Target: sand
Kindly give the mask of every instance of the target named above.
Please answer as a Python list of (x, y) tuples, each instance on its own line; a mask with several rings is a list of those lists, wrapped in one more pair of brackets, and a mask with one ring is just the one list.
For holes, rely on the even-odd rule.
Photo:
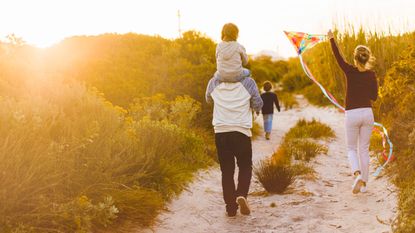
[[(345, 148), (344, 115), (333, 108), (322, 108), (309, 105), (303, 97), (296, 96), (300, 104), (299, 108), (283, 111), (274, 115), (273, 130), (270, 141), (265, 140), (262, 136), (253, 141), (253, 158), (254, 164), (264, 158), (272, 155), (281, 141), (283, 135), (301, 118), (310, 119), (315, 118), (329, 125), (336, 133), (337, 138), (327, 143), (329, 150), (327, 155), (319, 155), (309, 163), (317, 171), (317, 180), (298, 179), (284, 195), (264, 195), (264, 190), (254, 177), (248, 198), (252, 211), (251, 215), (247, 216), (239, 214), (235, 217), (230, 218), (225, 215), (225, 206), (223, 202), (221, 184), (221, 174), (218, 166), (198, 172), (194, 181), (175, 199), (167, 207), (167, 211), (160, 214), (155, 225), (150, 229), (141, 229), (137, 232), (184, 232), (195, 233), (204, 232), (208, 233), (217, 232), (358, 232), (382, 233), (391, 231), (391, 222), (395, 218), (397, 210), (397, 196), (396, 188), (388, 181), (387, 177), (373, 178), (369, 181), (367, 193), (354, 195), (351, 191), (353, 180), (350, 171)], [(262, 117), (258, 117), (257, 121), (262, 125)], [(376, 167), (372, 166), (371, 170), (372, 174)]]

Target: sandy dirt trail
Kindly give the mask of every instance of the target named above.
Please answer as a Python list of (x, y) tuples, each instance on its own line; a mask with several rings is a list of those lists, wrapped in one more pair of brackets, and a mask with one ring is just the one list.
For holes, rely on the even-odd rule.
[[(180, 196), (175, 199), (167, 206), (168, 210), (159, 215), (156, 225), (152, 229), (138, 230), (138, 232), (184, 232), (195, 233), (204, 232), (208, 233), (217, 232), (328, 232), (365, 232), (376, 233), (391, 232), (390, 222), (396, 214), (396, 196), (395, 187), (389, 183), (385, 176), (375, 180), (372, 176), (368, 186), (368, 192), (364, 194), (353, 195), (351, 191), (352, 179), (349, 169), (345, 147), (344, 115), (333, 108), (320, 108), (308, 104), (301, 96), (297, 96), (300, 106), (295, 109), (275, 113), (273, 129), (270, 141), (266, 141), (261, 135), (253, 143), (253, 156), (254, 164), (264, 158), (272, 155), (281, 141), (283, 135), (301, 118), (310, 119), (315, 118), (329, 125), (336, 133), (337, 138), (327, 144), (329, 149), (328, 155), (320, 155), (310, 162), (317, 174), (317, 179), (313, 180), (297, 179), (285, 195), (254, 195), (264, 190), (254, 176), (248, 198), (252, 211), (251, 216), (238, 215), (232, 218), (226, 216), (222, 197), (220, 168), (216, 166), (198, 173), (195, 179)], [(262, 117), (258, 117), (257, 121), (262, 125)], [(275, 203), (276, 207), (271, 207), (271, 203)], [(371, 173), (375, 172), (372, 166)]]

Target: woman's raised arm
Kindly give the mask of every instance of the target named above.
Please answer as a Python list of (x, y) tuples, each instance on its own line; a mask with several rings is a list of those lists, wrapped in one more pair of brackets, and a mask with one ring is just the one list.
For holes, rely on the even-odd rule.
[(328, 33), (328, 38), (329, 38), (332, 50), (337, 61), (342, 70), (345, 72), (352, 66), (346, 62), (340, 53), (339, 49), (335, 41), (333, 33), (332, 34), (331, 29)]

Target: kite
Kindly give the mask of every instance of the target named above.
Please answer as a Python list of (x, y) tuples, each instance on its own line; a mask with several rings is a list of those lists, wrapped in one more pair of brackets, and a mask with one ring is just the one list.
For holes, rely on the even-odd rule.
[[(317, 81), (304, 61), (302, 56), (305, 51), (311, 48), (315, 45), (327, 39), (326, 35), (309, 34), (301, 32), (285, 32), (286, 35), (296, 49), (302, 67), (307, 76), (319, 87), (326, 98), (343, 112), (345, 112), (345, 108), (340, 104), (338, 102), (332, 94), (324, 88), (324, 86)], [(382, 137), (382, 143), (383, 149), (382, 156), (385, 161), (376, 171), (374, 174), (375, 177), (379, 176), (380, 172), (384, 169), (387, 164), (394, 159), (393, 150), (393, 145), (389, 137), (388, 132), (384, 126), (378, 122), (374, 122), (374, 130), (379, 133)], [(386, 142), (389, 146), (389, 152), (387, 155), (387, 149)]]

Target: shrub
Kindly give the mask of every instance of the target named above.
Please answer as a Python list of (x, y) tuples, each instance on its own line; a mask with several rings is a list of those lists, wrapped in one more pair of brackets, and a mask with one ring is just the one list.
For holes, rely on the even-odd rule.
[(305, 87), (312, 84), (311, 80), (306, 76), (299, 62), (299, 58), (292, 58), (288, 60), (288, 71), (283, 77), (281, 81), (281, 84), (284, 91), (291, 92), (298, 90), (300, 90)]
[(277, 150), (272, 156), (272, 160), (273, 159), (275, 163), (282, 164), (291, 164), (292, 156), (287, 150), (289, 148), (287, 148), (281, 144)]
[(88, 90), (80, 85), (51, 83), (42, 88), (33, 90), (18, 99), (8, 98), (0, 98), (0, 161), (0, 187), (0, 231), (5, 232), (23, 231), (42, 232), (92, 232), (116, 223), (121, 224), (127, 220), (132, 220), (139, 225), (150, 225), (167, 200), (182, 190), (195, 171), (210, 164), (205, 141), (202, 137), (195, 134), (192, 129), (174, 124), (166, 120), (155, 121), (145, 117), (137, 122), (127, 115), (125, 110), (109, 103), (98, 93)]
[(271, 159), (266, 159), (259, 162), (257, 166), (256, 165), (254, 169), (254, 173), (257, 178), (267, 192), (280, 194), (284, 192), (290, 184), (294, 183), (295, 176), (290, 166), (285, 164), (279, 164), (275, 162)]
[(325, 98), (319, 87), (316, 85), (311, 85), (304, 88), (303, 91), (301, 91), (310, 103), (315, 105), (318, 106), (327, 106), (333, 104), (326, 98)]
[(291, 109), (298, 106), (298, 104), (297, 100), (296, 100), (294, 95), (291, 93), (286, 92), (282, 92), (282, 93), (278, 95), (279, 100), (281, 103), (283, 107), (284, 105), (285, 110)]
[(316, 173), (314, 169), (310, 166), (305, 163), (301, 162), (300, 163), (294, 164), (293, 164), (291, 168), (292, 168), (293, 174), (296, 176), (315, 177)]
[(301, 160), (310, 161), (310, 159), (315, 157), (316, 155), (321, 154), (327, 154), (328, 150), (327, 146), (317, 143), (309, 139), (294, 139), (286, 141), (285, 141), (282, 146), (283, 147), (287, 157), (292, 157), (297, 160)]
[(394, 63), (385, 76), (384, 83), (380, 90), (380, 101), (377, 101), (376, 106), (382, 119), (382, 123), (386, 125), (389, 131), (390, 136), (394, 144), (395, 154), (398, 159), (390, 165), (396, 175), (394, 181), (400, 190), (399, 199), (399, 212), (395, 231), (399, 233), (415, 232), (415, 201), (414, 196), (415, 176), (414, 168), (415, 166), (415, 159), (414, 155), (415, 147), (415, 123), (413, 115), (415, 111), (415, 65), (415, 49), (410, 46), (407, 50), (400, 54), (400, 60)]
[(293, 128), (291, 128), (287, 134), (285, 136), (286, 140), (301, 138), (325, 139), (327, 139), (335, 137), (335, 133), (334, 132), (329, 126), (325, 124), (320, 122), (313, 118), (311, 121), (307, 121), (304, 119), (300, 119)]

